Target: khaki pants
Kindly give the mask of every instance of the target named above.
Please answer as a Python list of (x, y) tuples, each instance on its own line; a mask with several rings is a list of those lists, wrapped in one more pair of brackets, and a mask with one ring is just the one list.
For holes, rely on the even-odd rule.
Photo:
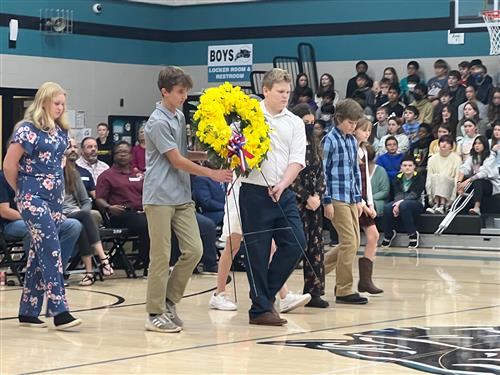
[(334, 209), (334, 215), (332, 223), (339, 236), (339, 244), (325, 254), (325, 273), (327, 274), (336, 268), (336, 296), (345, 296), (353, 293), (352, 287), (353, 283), (353, 265), (357, 251), (360, 245), (360, 237), (358, 211), (355, 204), (349, 204), (334, 200), (332, 202)]
[[(144, 208), (147, 217), (150, 240), (150, 263), (148, 277), (146, 309), (149, 314), (159, 314), (165, 311), (165, 302), (167, 298), (176, 304), (181, 300), (193, 270), (201, 258), (202, 254), (202, 245), (193, 202), (182, 205), (177, 206), (147, 205)], [(171, 230), (173, 230), (178, 238), (181, 254), (169, 278), (169, 265), (171, 253)]]

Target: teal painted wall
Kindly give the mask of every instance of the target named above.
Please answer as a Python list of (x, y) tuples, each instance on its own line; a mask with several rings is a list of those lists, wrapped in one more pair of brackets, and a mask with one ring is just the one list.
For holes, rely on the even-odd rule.
[[(465, 45), (455, 46), (447, 45), (447, 31), (410, 32), (378, 34), (259, 39), (170, 43), (81, 35), (62, 35), (48, 36), (34, 30), (24, 30), (21, 22), (18, 41), (15, 49), (8, 49), (7, 25), (0, 26), (0, 53), (151, 65), (162, 64), (191, 65), (206, 65), (208, 45), (223, 44), (254, 43), (254, 63), (270, 63), (275, 55), (295, 55), (298, 42), (308, 42), (315, 46), (317, 61), (328, 61), (388, 59), (426, 57), (480, 56), (488, 55), (489, 41), (487, 32), (465, 34)], [(104, 8), (101, 15), (93, 14), (91, 7), (95, 1), (83, 0), (60, 1), (36, 0), (0, 0), (0, 13), (15, 14), (39, 17), (40, 8), (73, 8), (75, 21), (143, 28), (162, 30), (188, 30), (262, 26), (392, 20), (447, 17), (449, 13), (449, 0), (420, 1), (398, 0), (311, 0), (307, 1), (273, 0), (262, 2), (180, 7), (166, 7), (115, 0), (100, 1)]]

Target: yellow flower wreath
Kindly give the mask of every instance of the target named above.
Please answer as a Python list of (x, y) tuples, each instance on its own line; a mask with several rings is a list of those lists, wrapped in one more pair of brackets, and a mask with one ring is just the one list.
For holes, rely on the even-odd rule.
[(216, 167), (231, 168), (238, 176), (248, 174), (252, 168), (259, 167), (265, 158), (270, 147), (269, 128), (259, 103), (256, 99), (252, 99), (237, 86), (233, 86), (226, 81), (223, 85), (205, 90), (200, 99), (200, 103), (193, 117), (195, 133), (203, 148), (207, 150), (209, 159)]

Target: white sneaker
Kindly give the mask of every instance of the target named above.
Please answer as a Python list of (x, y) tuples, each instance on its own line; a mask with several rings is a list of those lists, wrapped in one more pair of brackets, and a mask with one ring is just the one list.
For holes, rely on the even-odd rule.
[(280, 300), (279, 304), (280, 308), (280, 313), (286, 313), (291, 311), (306, 304), (311, 300), (311, 296), (309, 293), (303, 294), (288, 292), (285, 298)]
[(439, 206), (436, 204), (433, 205), (435, 206), (427, 208), (426, 211), (426, 212), (431, 214), (435, 214), (437, 209), (438, 209)]
[(159, 314), (152, 317), (147, 317), (145, 325), (145, 330), (158, 332), (165, 333), (171, 333), (180, 332), (182, 329), (182, 327), (178, 326), (173, 322), (169, 318), (166, 314)]
[(225, 311), (233, 311), (237, 310), (237, 305), (232, 301), (229, 298), (225, 292), (220, 292), (222, 293), (217, 294), (214, 292), (211, 297), (209, 301), (209, 307), (213, 309)]
[(435, 213), (438, 214), (444, 215), (445, 213), (445, 207), (443, 206), (439, 206), (435, 209)]

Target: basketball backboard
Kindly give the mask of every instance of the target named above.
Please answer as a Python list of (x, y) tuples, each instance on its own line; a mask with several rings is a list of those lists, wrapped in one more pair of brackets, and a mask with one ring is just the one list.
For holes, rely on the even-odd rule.
[(485, 31), (486, 27), (482, 15), (482, 11), (493, 10), (499, 10), (499, 6), (500, 0), (452, 0), (450, 3), (450, 8), (453, 28), (451, 32)]

